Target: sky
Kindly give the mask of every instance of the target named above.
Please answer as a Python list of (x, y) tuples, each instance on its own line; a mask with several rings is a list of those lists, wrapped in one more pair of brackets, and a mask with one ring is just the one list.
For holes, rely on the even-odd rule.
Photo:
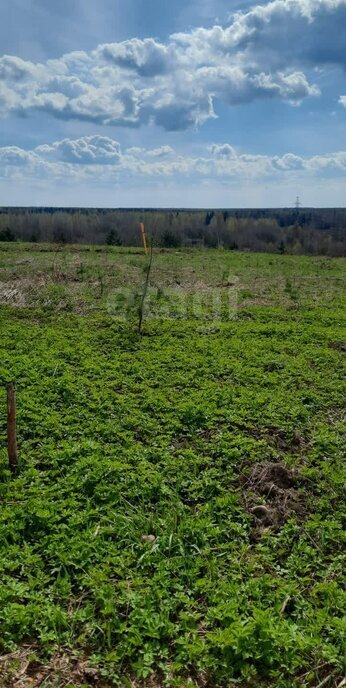
[(0, 205), (119, 207), (264, 207), (292, 206), (298, 194), (304, 206), (345, 206), (346, 191), (346, 0), (274, 0), (257, 4), (242, 0), (4, 0), (0, 4)]

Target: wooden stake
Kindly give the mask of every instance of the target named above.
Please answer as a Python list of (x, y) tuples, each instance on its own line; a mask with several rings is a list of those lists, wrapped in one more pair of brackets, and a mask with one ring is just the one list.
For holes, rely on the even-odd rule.
[(147, 239), (146, 237), (145, 228), (143, 223), (140, 223), (140, 228), (143, 244), (145, 255), (148, 255)]
[(15, 387), (13, 383), (7, 383), (7, 437), (8, 451), (9, 467), (11, 472), (15, 473), (18, 463), (17, 443), (16, 432), (16, 402)]
[(147, 270), (146, 277), (143, 289), (139, 311), (138, 334), (141, 335), (142, 333), (142, 324), (144, 315), (144, 311), (145, 301), (148, 289), (153, 257), (153, 236), (151, 239), (150, 260)]

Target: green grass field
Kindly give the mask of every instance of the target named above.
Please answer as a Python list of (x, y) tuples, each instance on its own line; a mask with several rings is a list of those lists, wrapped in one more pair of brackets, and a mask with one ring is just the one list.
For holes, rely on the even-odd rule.
[(0, 386), (0, 688), (96, 686), (287, 688), (335, 688), (344, 684), (343, 502), (343, 372), (345, 332), (343, 317), (345, 260), (207, 250), (155, 252), (142, 337), (137, 334), (137, 307), (148, 261), (139, 251), (111, 248), (3, 244), (0, 248), (0, 378), (16, 381), (20, 467), (17, 476), (9, 475), (6, 447), (6, 389)]

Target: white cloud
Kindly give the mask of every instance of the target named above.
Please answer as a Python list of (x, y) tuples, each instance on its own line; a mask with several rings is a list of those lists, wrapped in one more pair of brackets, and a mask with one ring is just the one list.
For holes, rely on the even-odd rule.
[(234, 148), (228, 144), (227, 143), (225, 144), (212, 144), (208, 149), (212, 155), (218, 158), (226, 158), (231, 159), (236, 157), (236, 153)]
[(35, 64), (29, 61), (25, 61), (18, 57), (7, 55), (3, 55), (0, 59), (0, 81), (10, 82), (19, 84), (29, 80), (39, 79), (39, 78), (44, 77), (45, 71), (45, 65)]
[(19, 168), (39, 161), (39, 157), (33, 152), (24, 150), (16, 146), (8, 146), (0, 148), (0, 166), (11, 166)]
[[(0, 58), (0, 102), (2, 114), (13, 112), (27, 115), (35, 109), (61, 119), (87, 121), (107, 125), (138, 126), (152, 122), (169, 131), (178, 131), (201, 124), (215, 116), (215, 108), (219, 99), (232, 106), (265, 98), (277, 98), (293, 104), (320, 93), (312, 78), (313, 68), (326, 69), (343, 68), (345, 64), (344, 36), (340, 29), (346, 22), (346, 0), (274, 0), (234, 15), (228, 27), (216, 26), (209, 29), (199, 28), (192, 31), (173, 35), (164, 44), (150, 38), (98, 45), (92, 52), (75, 51), (41, 65), (6, 54)], [(339, 102), (344, 105), (344, 97)]]
[(147, 155), (150, 157), (155, 158), (161, 158), (169, 156), (174, 153), (173, 149), (170, 146), (166, 145), (161, 146), (161, 147), (147, 151)]
[(200, 84), (214, 96), (232, 105), (250, 102), (260, 98), (281, 98), (290, 102), (298, 103), (308, 96), (315, 96), (319, 94), (319, 90), (315, 85), (310, 85), (305, 75), (301, 71), (288, 74), (281, 72), (273, 74), (262, 72), (252, 75), (243, 71), (238, 67), (227, 67), (204, 67), (196, 71), (195, 78), (195, 83)]
[(111, 138), (100, 136), (89, 136), (76, 139), (66, 139), (39, 146), (34, 151), (27, 151), (16, 146), (0, 148), (0, 176), (33, 179), (85, 179), (106, 182), (116, 178), (120, 183), (147, 177), (153, 180), (162, 178), (191, 179), (218, 179), (223, 183), (225, 179), (261, 179), (290, 178), (295, 175), (313, 176), (338, 177), (346, 174), (346, 151), (341, 151), (324, 155), (318, 155), (307, 158), (288, 153), (281, 156), (255, 155), (239, 153), (228, 143), (205, 146), (198, 157), (178, 154), (170, 147), (165, 145), (155, 149), (130, 148), (123, 150), (118, 142)]
[(167, 72), (171, 65), (171, 54), (174, 61), (174, 55), (172, 50), (168, 47), (155, 41), (151, 38), (142, 40), (134, 39), (118, 43), (100, 45), (94, 53), (95, 56), (126, 70), (133, 70), (143, 77), (153, 77), (163, 73)]
[(260, 69), (269, 65), (273, 69), (281, 69), (289, 66), (308, 64), (312, 65), (335, 64), (343, 67), (345, 63), (344, 36), (339, 27), (345, 24), (346, 14), (346, 0), (274, 0), (265, 4), (259, 4), (243, 12), (236, 13), (228, 27), (215, 26), (210, 29), (200, 28), (188, 33), (175, 34), (172, 38), (188, 51), (187, 60), (198, 54), (200, 60), (211, 54), (216, 55), (238, 54), (243, 64), (255, 63)]
[(279, 170), (283, 171), (296, 170), (303, 170), (307, 162), (301, 157), (290, 153), (286, 153), (281, 157), (274, 157), (273, 162), (274, 166)]
[(75, 140), (65, 139), (54, 143), (50, 145), (41, 145), (35, 149), (35, 153), (40, 156), (45, 160), (54, 160), (87, 165), (92, 164), (106, 165), (111, 164), (117, 164), (121, 159), (120, 144), (116, 141), (107, 137), (99, 136), (86, 136)]

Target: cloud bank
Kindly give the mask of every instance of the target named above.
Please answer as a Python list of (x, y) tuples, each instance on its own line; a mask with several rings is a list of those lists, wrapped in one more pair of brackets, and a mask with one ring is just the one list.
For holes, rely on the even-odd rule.
[(108, 137), (98, 136), (88, 136), (75, 139), (66, 139), (38, 146), (33, 150), (27, 150), (14, 146), (0, 147), (0, 176), (4, 179), (33, 179), (58, 181), (79, 180), (85, 179), (97, 182), (105, 182), (147, 179), (155, 181), (165, 178), (174, 178), (182, 181), (192, 179), (248, 179), (280, 179), (300, 175), (307, 177), (335, 177), (346, 176), (346, 151), (339, 151), (331, 154), (303, 157), (288, 153), (281, 156), (255, 155), (239, 153), (229, 143), (204, 146), (199, 156), (181, 155), (168, 146), (154, 149), (134, 148), (122, 149), (120, 143)]
[[(342, 26), (346, 26), (346, 0), (274, 0), (265, 5), (259, 5), (247, 11), (236, 13), (227, 27), (198, 28), (186, 33), (173, 34), (165, 44), (150, 38), (142, 40), (136, 38), (118, 43), (101, 44), (89, 52), (77, 51), (43, 63), (34, 63), (8, 54), (0, 58), (0, 114), (16, 113), (24, 116), (40, 111), (60, 119), (92, 122), (96, 124), (134, 127), (153, 123), (168, 131), (181, 130), (202, 124), (215, 116), (215, 107), (220, 100), (230, 106), (262, 99), (280, 99), (293, 105), (320, 94), (319, 86), (314, 81), (319, 70), (345, 69), (345, 50)], [(118, 151), (104, 149), (99, 162), (115, 160)], [(75, 149), (75, 156), (95, 155), (91, 149), (83, 151)], [(66, 152), (61, 141), (61, 160)], [(340, 96), (340, 104), (345, 106), (345, 96)]]

